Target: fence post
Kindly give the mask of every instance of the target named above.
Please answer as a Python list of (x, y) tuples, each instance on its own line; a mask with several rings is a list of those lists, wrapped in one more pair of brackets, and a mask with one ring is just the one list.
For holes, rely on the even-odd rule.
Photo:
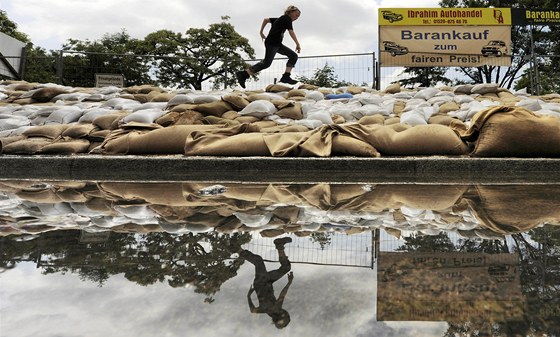
[(56, 59), (56, 75), (58, 79), (59, 84), (63, 85), (63, 52), (64, 51), (60, 50), (58, 55)]
[(19, 70), (19, 78), (20, 80), (24, 80), (26, 66), (27, 58), (27, 49), (28, 48), (24, 47), (22, 49), (20, 61)]

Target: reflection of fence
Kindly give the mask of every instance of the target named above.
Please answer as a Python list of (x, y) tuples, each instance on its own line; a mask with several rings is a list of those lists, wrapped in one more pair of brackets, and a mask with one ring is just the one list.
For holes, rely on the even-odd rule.
[[(285, 246), (285, 251), (289, 259), (292, 263), (315, 264), (337, 266), (348, 266), (373, 268), (374, 255), (376, 247), (374, 238), (375, 234), (373, 231), (367, 231), (362, 233), (350, 235), (341, 233), (331, 232), (317, 232), (310, 236), (304, 237), (290, 236), (293, 241)], [(278, 255), (273, 242), (274, 238), (270, 238), (254, 237), (251, 242), (243, 246), (243, 248), (261, 256), (265, 261), (278, 261)]]

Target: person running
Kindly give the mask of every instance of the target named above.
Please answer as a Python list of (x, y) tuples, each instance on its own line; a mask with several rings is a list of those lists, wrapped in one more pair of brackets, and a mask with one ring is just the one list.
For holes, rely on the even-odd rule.
[[(284, 14), (278, 18), (265, 18), (262, 22), (260, 31), (260, 35), (265, 44), (265, 56), (263, 60), (244, 70), (237, 72), (237, 79), (240, 86), (245, 89), (245, 83), (248, 78), (254, 74), (269, 67), (272, 63), (274, 58), (277, 53), (288, 57), (284, 74), (283, 74), (279, 82), (295, 85), (297, 81), (291, 78), (291, 72), (295, 65), (298, 59), (296, 52), (300, 54), (301, 47), (293, 28), (292, 22), (298, 19), (302, 12), (295, 6), (291, 5), (285, 10)], [(282, 43), (284, 35), (286, 29), (296, 45), (295, 52)], [(269, 22), (271, 27), (267, 36), (262, 32)]]
[[(292, 241), (291, 237), (277, 238), (273, 241), (278, 252), (279, 260), (281, 265), (278, 269), (267, 271), (264, 261), (262, 257), (247, 250), (243, 250), (239, 256), (254, 265), (255, 269), (255, 277), (247, 295), (248, 302), (251, 313), (265, 313), (269, 315), (277, 328), (281, 329), (288, 325), (290, 321), (290, 316), (288, 312), (282, 308), (284, 299), (293, 280), (293, 272), (291, 272), (291, 264), (284, 250), (284, 245)], [(288, 273), (288, 283), (281, 291), (278, 298), (275, 297), (273, 283), (280, 279)], [(253, 292), (256, 292), (259, 303), (258, 307), (254, 306), (251, 296)]]

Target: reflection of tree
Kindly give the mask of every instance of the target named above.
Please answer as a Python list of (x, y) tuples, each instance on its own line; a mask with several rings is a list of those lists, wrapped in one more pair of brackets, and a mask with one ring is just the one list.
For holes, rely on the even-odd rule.
[(432, 252), (449, 252), (456, 251), (460, 252), (495, 253), (518, 253), (520, 258), (521, 288), (528, 304), (523, 321), (507, 321), (501, 322), (479, 321), (463, 322), (459, 324), (453, 322), (444, 336), (529, 336), (560, 335), (560, 324), (557, 319), (560, 313), (560, 228), (553, 226), (544, 226), (530, 231), (524, 234), (513, 234), (511, 238), (513, 243), (508, 245), (507, 240), (488, 240), (474, 239), (458, 240), (455, 245), (445, 233), (434, 236), (412, 236), (405, 239), (405, 243), (396, 250), (403, 251)]
[(111, 275), (124, 274), (127, 279), (142, 285), (146, 285), (167, 281), (170, 286), (177, 287), (188, 284), (194, 286), (195, 292), (205, 294), (210, 296), (218, 291), (223, 283), (235, 275), (242, 262), (230, 258), (232, 254), (241, 250), (241, 245), (250, 242), (250, 234), (235, 233), (230, 235), (213, 232), (208, 233), (176, 235), (167, 233), (151, 233), (142, 235), (125, 233), (112, 233), (102, 243), (88, 243), (80, 241), (81, 231), (68, 230), (44, 233), (33, 237), (29, 240), (18, 240), (18, 237), (0, 237), (0, 264), (6, 266), (25, 261), (35, 261), (45, 274), (70, 272), (78, 274), (82, 280), (92, 281), (102, 286)]
[(432, 236), (415, 235), (415, 234), (405, 238), (405, 243), (400, 247), (396, 249), (399, 251), (407, 251), (430, 252), (441, 252), (456, 251), (455, 247), (447, 235), (447, 233), (440, 233), (440, 234)]
[(323, 251), (327, 246), (331, 244), (332, 238), (334, 234), (333, 232), (313, 232), (311, 235), (311, 241), (313, 242), (317, 242), (320, 246)]

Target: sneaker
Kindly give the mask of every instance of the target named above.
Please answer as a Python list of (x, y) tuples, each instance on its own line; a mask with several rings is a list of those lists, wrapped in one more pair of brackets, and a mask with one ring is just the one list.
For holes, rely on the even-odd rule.
[(243, 70), (236, 73), (237, 79), (239, 84), (242, 88), (246, 88), (245, 82), (249, 77), (249, 73), (248, 75), (247, 71)]
[(280, 81), (280, 82), (289, 84), (293, 85), (299, 82), (291, 78), (289, 73), (284, 73), (281, 78)]
[(278, 238), (274, 240), (274, 243), (277, 249), (280, 248), (284, 248), (284, 245), (293, 241), (292, 240), (290, 237), (284, 237), (282, 238)]

